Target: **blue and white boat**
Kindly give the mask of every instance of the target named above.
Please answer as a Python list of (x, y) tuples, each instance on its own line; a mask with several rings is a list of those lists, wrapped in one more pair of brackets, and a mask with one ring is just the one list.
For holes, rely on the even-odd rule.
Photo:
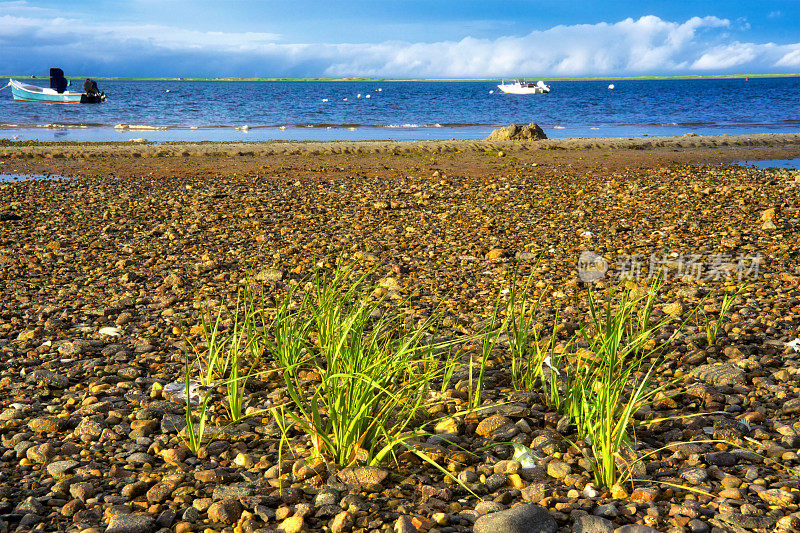
[(51, 68), (50, 73), (50, 87), (42, 87), (23, 83), (11, 78), (6, 86), (10, 86), (14, 101), (54, 103), (99, 103), (106, 99), (105, 94), (97, 90), (96, 83), (88, 79), (84, 84), (84, 92), (67, 91), (68, 82), (59, 68)]

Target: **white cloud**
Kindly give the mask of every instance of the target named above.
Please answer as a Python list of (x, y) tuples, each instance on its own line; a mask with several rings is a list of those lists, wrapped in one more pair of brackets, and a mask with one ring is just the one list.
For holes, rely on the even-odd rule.
[(172, 25), (137, 25), (87, 22), (79, 17), (67, 18), (27, 8), (24, 2), (0, 3), (0, 73), (23, 73), (56, 64), (75, 74), (127, 76), (163, 75), (234, 76), (331, 76), (474, 77), (669, 74), (720, 72), (733, 72), (742, 69), (763, 72), (789, 71), (800, 66), (800, 43), (789, 44), (730, 42), (727, 36), (731, 21), (712, 16), (694, 17), (683, 22), (667, 21), (655, 16), (594, 24), (562, 25), (521, 36), (501, 36), (494, 39), (465, 38), (458, 41), (415, 43), (392, 41), (359, 44), (337, 43), (308, 45), (281, 42), (281, 35), (263, 32), (203, 32)]

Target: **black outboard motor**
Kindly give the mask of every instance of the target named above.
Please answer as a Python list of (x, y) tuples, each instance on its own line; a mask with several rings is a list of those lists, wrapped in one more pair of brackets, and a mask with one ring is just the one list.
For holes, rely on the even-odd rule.
[(63, 93), (67, 89), (68, 82), (64, 76), (62, 69), (58, 68), (50, 68), (50, 88), (55, 90), (59, 93)]
[(100, 92), (95, 81), (87, 78), (84, 83), (84, 91), (87, 95), (92, 96), (96, 96), (100, 94)]
[(106, 98), (105, 94), (99, 90), (95, 81), (87, 78), (84, 83), (83, 87), (84, 89), (84, 93), (81, 97), (81, 103), (99, 103)]

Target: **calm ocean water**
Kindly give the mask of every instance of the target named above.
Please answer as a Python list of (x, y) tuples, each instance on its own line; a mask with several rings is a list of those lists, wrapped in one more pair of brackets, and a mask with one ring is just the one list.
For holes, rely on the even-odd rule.
[[(138, 137), (153, 141), (198, 140), (227, 141), (300, 140), (360, 140), (375, 139), (408, 140), (484, 138), (495, 128), (512, 123), (538, 123), (550, 138), (680, 135), (691, 132), (702, 134), (740, 134), (774, 132), (800, 132), (800, 78), (692, 79), (688, 80), (614, 80), (612, 91), (608, 81), (549, 81), (550, 94), (517, 96), (501, 94), (493, 82), (275, 82), (105, 81), (98, 83), (109, 99), (100, 105), (65, 105), (13, 102), (10, 89), (0, 90), (0, 139), (55, 141), (123, 141)], [(121, 123), (149, 129), (122, 129)], [(34, 80), (35, 84), (46, 85), (47, 80)]]

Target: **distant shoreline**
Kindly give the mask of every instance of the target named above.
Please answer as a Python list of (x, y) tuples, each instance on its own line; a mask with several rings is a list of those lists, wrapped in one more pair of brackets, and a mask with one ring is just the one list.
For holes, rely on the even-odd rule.
[[(321, 77), (315, 78), (246, 77), (120, 77), (98, 76), (66, 76), (70, 80), (81, 80), (87, 77), (100, 81), (162, 81), (185, 82), (208, 81), (231, 82), (399, 82), (494, 82), (501, 79), (511, 79), (519, 77), (526, 79), (546, 79), (552, 81), (608, 81), (671, 80), (735, 79), (748, 78), (783, 78), (800, 77), (800, 73), (789, 73), (787, 74), (722, 74), (718, 75), (630, 76), (596, 76), (574, 77), (522, 76), (512, 76), (488, 78), (371, 78), (354, 77), (334, 78)], [(31, 79), (49, 79), (49, 76), (42, 76), (18, 75), (0, 75), (0, 78)]]

